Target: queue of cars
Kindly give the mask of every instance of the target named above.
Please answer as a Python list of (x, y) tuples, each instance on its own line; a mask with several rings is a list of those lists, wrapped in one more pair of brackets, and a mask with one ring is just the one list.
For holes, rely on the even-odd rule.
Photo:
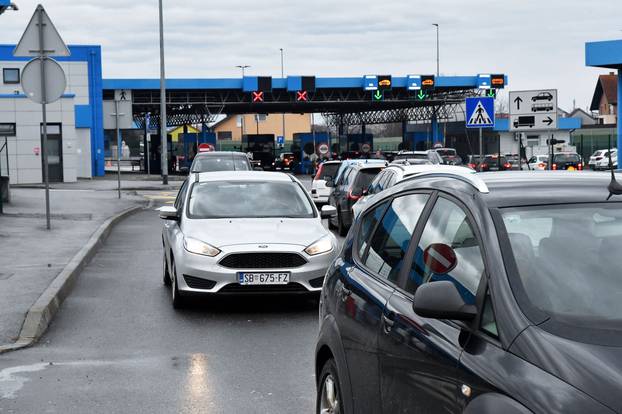
[[(381, 160), (328, 161), (319, 167), (310, 195), (292, 175), (276, 172), (239, 171), (233, 162), (229, 171), (200, 172), (199, 166), (223, 165), (219, 163), (199, 163), (182, 186), (173, 207), (163, 207), (163, 282), (170, 287), (173, 306), (181, 307), (190, 294), (297, 293), (319, 295), (319, 333), (315, 349), (316, 413), (385, 413), (404, 412), (488, 414), (559, 413), (613, 413), (622, 411), (622, 340), (620, 298), (622, 290), (616, 257), (622, 241), (622, 186), (607, 174), (575, 174), (561, 171), (476, 174), (473, 168), (428, 163), (410, 165), (408, 159), (389, 164)], [(556, 153), (552, 161), (561, 169), (575, 169), (573, 154)], [(346, 237), (342, 249), (320, 220), (326, 219)]]

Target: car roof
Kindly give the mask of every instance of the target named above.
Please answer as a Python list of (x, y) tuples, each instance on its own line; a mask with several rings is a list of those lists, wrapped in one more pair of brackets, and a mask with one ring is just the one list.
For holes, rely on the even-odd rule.
[(474, 173), (475, 171), (469, 168), (458, 166), (446, 165), (438, 164), (412, 165), (390, 164), (386, 169), (393, 169), (402, 171), (404, 177), (410, 176), (415, 174), (419, 174), (423, 172), (433, 171), (440, 172), (461, 172)]
[(343, 161), (335, 160), (331, 160), (329, 161), (325, 161), (321, 163), (322, 165), (331, 164), (341, 164), (342, 162)]
[[(601, 202), (605, 202), (609, 194), (607, 187), (611, 179), (610, 174), (586, 171), (580, 172), (554, 171), (507, 171), (479, 173), (470, 175), (464, 174), (456, 175), (452, 177), (452, 173), (422, 174), (403, 181), (393, 187), (394, 191), (400, 191), (406, 189), (418, 189), (422, 188), (444, 190), (454, 194), (459, 191), (467, 191), (474, 194), (479, 193), (485, 203), (490, 207), (510, 207)], [(622, 196), (614, 196), (608, 201), (613, 202), (622, 202)], [(617, 179), (622, 183), (622, 175), (617, 174)]]
[(263, 181), (286, 182), (292, 182), (296, 180), (290, 175), (285, 173), (279, 172), (253, 171), (217, 171), (213, 172), (209, 172), (193, 173), (194, 178), (191, 177), (191, 181), (196, 181), (196, 175), (198, 175), (198, 181), (201, 182), (226, 181)]
[(211, 156), (223, 156), (227, 155), (234, 156), (243, 156), (247, 157), (246, 153), (235, 151), (210, 151), (206, 152), (200, 152), (196, 154), (196, 157)]
[(383, 163), (359, 164), (352, 166), (352, 168), (357, 170), (376, 169), (381, 168), (386, 165), (386, 161), (383, 161)]

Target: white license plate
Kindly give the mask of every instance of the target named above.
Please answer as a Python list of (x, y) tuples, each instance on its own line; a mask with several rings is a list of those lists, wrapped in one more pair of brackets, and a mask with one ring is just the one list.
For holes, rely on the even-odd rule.
[(238, 280), (239, 284), (244, 285), (280, 285), (289, 283), (290, 277), (290, 273), (285, 272), (279, 273), (269, 272), (271, 273), (249, 272), (238, 272)]

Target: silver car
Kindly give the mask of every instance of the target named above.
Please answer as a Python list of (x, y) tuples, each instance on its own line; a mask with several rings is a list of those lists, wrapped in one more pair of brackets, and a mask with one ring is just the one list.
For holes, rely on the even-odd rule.
[(160, 208), (160, 217), (165, 220), (162, 236), (164, 248), (163, 263), (164, 283), (171, 286), (173, 306), (177, 308), (183, 306), (185, 297), (195, 293), (308, 293), (321, 291), (325, 273), (337, 254), (337, 239), (323, 225), (321, 220), (335, 214), (334, 207), (326, 206), (319, 212), (300, 182), (294, 177), (284, 173), (230, 171), (192, 174), (181, 187), (174, 206)]

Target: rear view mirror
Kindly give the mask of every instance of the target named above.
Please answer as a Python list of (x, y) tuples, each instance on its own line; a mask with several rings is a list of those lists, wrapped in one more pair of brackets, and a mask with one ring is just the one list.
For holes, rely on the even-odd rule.
[(324, 205), (321, 209), (321, 218), (324, 219), (328, 219), (336, 216), (337, 214), (337, 208), (331, 205)]
[(466, 304), (454, 283), (447, 281), (437, 281), (423, 284), (416, 290), (413, 305), (413, 309), (418, 316), (437, 319), (466, 320), (471, 320), (476, 316), (477, 308), (473, 305)]
[(170, 220), (179, 221), (180, 217), (179, 213), (175, 207), (167, 206), (165, 206), (160, 208), (160, 218), (166, 220)]

